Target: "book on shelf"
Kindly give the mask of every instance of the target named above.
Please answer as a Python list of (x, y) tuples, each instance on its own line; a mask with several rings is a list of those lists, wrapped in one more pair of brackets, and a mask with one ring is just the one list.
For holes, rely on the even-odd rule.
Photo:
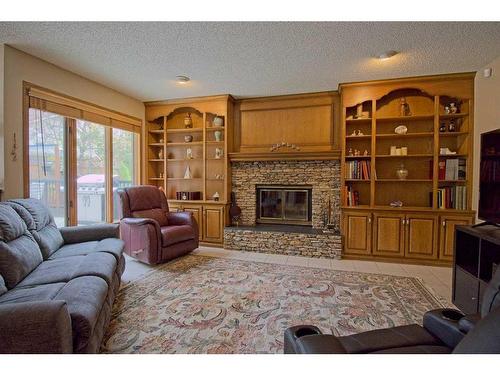
[(353, 191), (351, 187), (345, 186), (344, 187), (344, 205), (347, 206), (358, 206), (359, 204), (359, 192), (354, 190)]
[(453, 181), (460, 180), (466, 180), (466, 160), (462, 158), (452, 158), (448, 159), (439, 161), (439, 180)]
[(438, 208), (443, 209), (448, 209), (467, 210), (467, 186), (453, 186), (451, 187), (447, 187), (439, 188), (438, 191), (437, 200)]
[(354, 179), (369, 180), (371, 171), (370, 161), (364, 160), (356, 160), (350, 161), (345, 163), (345, 179)]

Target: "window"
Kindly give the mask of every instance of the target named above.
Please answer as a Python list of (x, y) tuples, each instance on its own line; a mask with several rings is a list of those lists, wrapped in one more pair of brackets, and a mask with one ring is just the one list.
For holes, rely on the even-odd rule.
[(120, 209), (117, 189), (138, 184), (139, 172), (139, 146), (140, 120), (123, 115), (84, 103), (78, 108), (79, 103), (74, 99), (59, 96), (51, 92), (38, 89), (27, 89), (25, 99), (26, 122), (25, 127), (28, 133), (28, 144), (24, 147), (25, 173), (25, 195), (42, 200), (53, 213), (57, 226), (72, 225), (83, 225), (116, 221), (120, 219)]
[(66, 162), (66, 120), (63, 116), (35, 109), (29, 109), (29, 177), (30, 181), (29, 186), (29, 197), (40, 199), (52, 211), (57, 225), (62, 226), (67, 225), (67, 208), (65, 195), (66, 177), (67, 173)]

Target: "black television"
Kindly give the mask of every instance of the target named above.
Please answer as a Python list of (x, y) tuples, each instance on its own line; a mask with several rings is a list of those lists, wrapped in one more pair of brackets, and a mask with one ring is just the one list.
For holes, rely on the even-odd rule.
[(499, 225), (500, 223), (500, 129), (481, 134), (481, 147), (479, 193), (478, 217), (483, 220), (489, 223)]

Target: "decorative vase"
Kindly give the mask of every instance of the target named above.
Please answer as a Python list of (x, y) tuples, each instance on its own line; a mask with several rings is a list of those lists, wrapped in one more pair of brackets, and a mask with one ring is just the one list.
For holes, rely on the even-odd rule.
[(402, 163), (400, 167), (396, 172), (397, 177), (401, 180), (405, 180), (406, 179), (408, 175), (408, 170), (404, 167), (404, 163), (403, 165)]
[(448, 131), (451, 132), (455, 132), (456, 130), (456, 125), (454, 120), (452, 119), (451, 119), (448, 125)]
[(411, 115), (410, 107), (405, 98), (404, 97), (400, 99), (400, 116), (402, 117)]
[(158, 153), (158, 159), (163, 159), (164, 154), (163, 149), (162, 147)]
[(215, 140), (219, 142), (222, 140), (222, 132), (218, 130), (214, 132)]
[(190, 168), (190, 166), (188, 165), (185, 172), (184, 177), (184, 179), (190, 179), (192, 178), (192, 174)]
[(193, 141), (193, 136), (191, 135), (188, 135), (184, 136), (184, 141), (187, 143), (189, 143)]
[(185, 128), (192, 128), (193, 126), (192, 118), (191, 117), (190, 113), (189, 113), (185, 116), (184, 121)]
[(439, 127), (439, 132), (445, 132), (447, 127), (446, 128), (446, 123), (442, 122)]
[(215, 116), (212, 123), (214, 125), (212, 126), (218, 127), (222, 127), (223, 125), (223, 118), (218, 116)]

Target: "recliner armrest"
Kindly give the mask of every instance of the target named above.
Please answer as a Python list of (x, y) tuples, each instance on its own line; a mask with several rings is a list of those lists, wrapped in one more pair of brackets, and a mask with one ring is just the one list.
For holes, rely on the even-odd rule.
[(96, 225), (63, 227), (59, 229), (62, 236), (65, 244), (69, 244), (85, 242), (92, 241), (99, 241), (108, 238), (119, 238), (119, 224), (94, 224)]
[(297, 349), (297, 354), (347, 354), (346, 350), (337, 337), (327, 334), (322, 334), (318, 335), (307, 335), (299, 338), (296, 343)]
[(52, 301), (27, 302), (19, 303), (8, 303), (0, 304), (0, 353), (18, 353), (22, 354), (37, 353), (73, 353), (73, 341), (71, 320), (65, 301), (55, 300)]
[(192, 226), (195, 232), (195, 238), (198, 238), (199, 231), (198, 224), (192, 212), (187, 212), (183, 211), (181, 212), (168, 212), (167, 215), (168, 225), (188, 225)]
[(460, 311), (452, 309), (435, 309), (437, 310), (432, 310), (425, 313), (423, 319), (423, 327), (427, 330), (434, 336), (443, 342), (447, 346), (453, 349), (461, 341), (465, 335), (460, 329), (459, 324), (459, 320), (465, 316)]

